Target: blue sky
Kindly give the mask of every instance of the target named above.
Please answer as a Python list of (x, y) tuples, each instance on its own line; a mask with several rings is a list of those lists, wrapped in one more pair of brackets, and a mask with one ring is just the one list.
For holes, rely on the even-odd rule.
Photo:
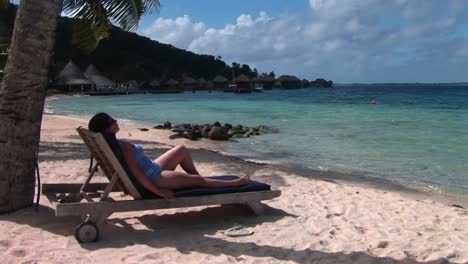
[(468, 1), (461, 0), (260, 0), (161, 0), (161, 13), (143, 17), (136, 32), (154, 40), (199, 54), (208, 54), (221, 57), (228, 63), (236, 62), (249, 65), (261, 72), (274, 71), (277, 76), (287, 74), (309, 79), (324, 78), (340, 83), (365, 82), (468, 82)]

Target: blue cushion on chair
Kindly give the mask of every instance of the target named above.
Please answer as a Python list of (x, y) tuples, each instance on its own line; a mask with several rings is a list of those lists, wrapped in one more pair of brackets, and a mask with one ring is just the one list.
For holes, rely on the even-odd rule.
[[(181, 189), (175, 190), (175, 197), (193, 196), (204, 195), (229, 193), (242, 192), (263, 191), (267, 191), (271, 190), (270, 185), (263, 183), (251, 180), (249, 183), (243, 186), (235, 187), (213, 188), (193, 188)], [(239, 176), (228, 175), (224, 176), (220, 176), (208, 177), (208, 178), (224, 180), (232, 180), (238, 178)]]

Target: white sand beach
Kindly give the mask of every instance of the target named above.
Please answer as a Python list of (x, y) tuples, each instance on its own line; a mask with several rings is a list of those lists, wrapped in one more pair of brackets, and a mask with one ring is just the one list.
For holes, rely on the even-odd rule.
[[(152, 129), (145, 132), (137, 130), (137, 125), (121, 124), (120, 138), (143, 144), (147, 155), (154, 156), (174, 145), (181, 144), (188, 145), (200, 172), (207, 176), (248, 172), (254, 180), (265, 182), (282, 191), (281, 196), (265, 203), (267, 207), (265, 215), (257, 217), (246, 208), (234, 205), (132, 212), (114, 214), (102, 228), (100, 240), (94, 243), (78, 244), (73, 235), (74, 230), (81, 220), (73, 217), (56, 217), (46, 197), (42, 196), (38, 213), (31, 208), (0, 216), (0, 260), (4, 263), (239, 263), (468, 263), (468, 210), (454, 206), (450, 201), (441, 202), (422, 195), (407, 195), (401, 191), (355, 184), (349, 181), (325, 180), (307, 171), (290, 169), (281, 169), (272, 165), (252, 163), (204, 149), (210, 143), (206, 141), (191, 142), (185, 139), (169, 139), (170, 132)], [(74, 129), (79, 126), (86, 126), (88, 121), (84, 118), (44, 114), (39, 162), (42, 183), (57, 183), (84, 182), (89, 164), (89, 153)], [(253, 235), (241, 237), (228, 237), (221, 232), (237, 224), (241, 224), (254, 231)], [(99, 176), (97, 180), (105, 182), (105, 177)]]

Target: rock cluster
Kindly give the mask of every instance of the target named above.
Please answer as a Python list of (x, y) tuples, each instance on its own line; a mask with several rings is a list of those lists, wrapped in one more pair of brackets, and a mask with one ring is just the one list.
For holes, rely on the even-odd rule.
[(196, 140), (200, 138), (207, 138), (213, 140), (228, 140), (231, 138), (243, 138), (263, 134), (261, 133), (273, 132), (273, 130), (266, 126), (249, 127), (241, 125), (234, 126), (227, 123), (222, 125), (217, 121), (212, 124), (202, 124), (204, 125), (186, 123), (184, 124), (178, 124), (173, 126), (170, 122), (166, 121), (163, 125), (158, 125), (152, 128), (159, 129), (169, 129), (174, 132), (181, 136), (191, 140)]

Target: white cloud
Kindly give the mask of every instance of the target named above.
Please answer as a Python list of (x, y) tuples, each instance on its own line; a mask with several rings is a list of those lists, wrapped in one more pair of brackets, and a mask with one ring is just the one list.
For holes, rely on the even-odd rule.
[(140, 34), (145, 35), (151, 38), (159, 41), (164, 43), (168, 43), (173, 45), (177, 47), (186, 47), (196, 38), (201, 34), (205, 32), (206, 28), (205, 24), (202, 22), (193, 23), (188, 15), (181, 16), (183, 17), (178, 17), (174, 20), (170, 19), (159, 18), (150, 26), (139, 31)]
[(253, 22), (251, 17), (250, 15), (246, 15), (242, 14), (237, 19), (237, 25), (240, 27), (248, 27), (252, 26)]
[[(312, 79), (318, 75), (338, 81), (379, 81), (374, 78), (395, 78), (399, 70), (414, 67), (427, 67), (420, 61), (438, 63), (443, 56), (431, 57), (435, 53), (426, 51), (445, 48), (456, 31), (467, 31), (468, 25), (465, 15), (468, 4), (463, 1), (451, 0), (446, 1), (428, 0), (309, 0), (310, 10), (301, 14), (290, 14), (273, 17), (262, 11), (258, 15), (246, 14), (239, 15), (234, 24), (228, 24), (221, 28), (207, 28), (203, 22), (193, 22), (187, 15), (173, 19), (158, 18), (150, 27), (142, 29), (140, 33), (153, 39), (202, 54), (220, 55), (228, 63), (234, 61), (251, 65), (261, 72), (274, 70), (278, 74), (295, 74), (299, 77)], [(467, 48), (463, 46), (442, 52), (445, 57), (458, 56), (466, 53)], [(414, 76), (414, 80), (400, 80), (403, 81), (417, 81), (425, 76)], [(412, 78), (406, 73), (402, 74), (403, 78)], [(375, 75), (371, 76), (365, 71), (372, 71)], [(388, 77), (384, 72), (393, 72)], [(438, 78), (435, 73), (431, 78)]]

